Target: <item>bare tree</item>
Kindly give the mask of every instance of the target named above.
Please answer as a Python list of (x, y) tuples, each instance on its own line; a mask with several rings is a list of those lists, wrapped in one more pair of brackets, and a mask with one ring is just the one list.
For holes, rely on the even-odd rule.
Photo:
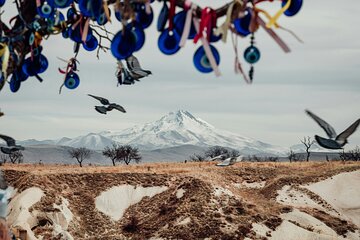
[(345, 152), (345, 150), (339, 153), (339, 156), (342, 161), (360, 161), (360, 150), (359, 146), (356, 146), (355, 149)]
[(273, 156), (268, 156), (270, 157), (265, 157), (265, 161), (270, 162), (277, 162), (279, 159), (279, 157)]
[(86, 159), (90, 158), (91, 154), (92, 154), (91, 150), (90, 150), (86, 148), (82, 147), (80, 148), (70, 149), (68, 152), (71, 158), (75, 158), (81, 167), (82, 167), (82, 162)]
[(202, 162), (206, 160), (206, 157), (200, 154), (194, 154), (189, 157), (190, 161), (197, 162)]
[(220, 146), (214, 146), (212, 147), (211, 147), (205, 151), (205, 157), (213, 158), (220, 155), (226, 155), (228, 157), (229, 153), (230, 154), (228, 149), (225, 148)]
[(115, 144), (115, 143), (110, 147), (106, 147), (103, 151), (103, 155), (111, 159), (114, 167), (117, 160), (118, 162), (123, 161), (127, 166), (133, 159), (136, 163), (140, 162), (142, 158), (139, 152), (138, 148), (130, 146), (131, 145), (123, 145)]
[(11, 163), (13, 163), (13, 164), (17, 162), (18, 163), (22, 163), (23, 161), (23, 154), (19, 151), (13, 151), (15, 152), (10, 152), (12, 153), (8, 154), (8, 157)]
[(302, 160), (302, 156), (300, 154), (296, 154), (291, 148), (290, 151), (288, 153), (288, 158), (290, 162), (295, 162), (300, 161)]
[(306, 161), (309, 161), (310, 154), (310, 150), (311, 146), (316, 142), (313, 140), (312, 141), (310, 136), (306, 136), (308, 137), (304, 137), (303, 140), (299, 140), (302, 141), (300, 142), (304, 144), (307, 155), (306, 157)]
[(125, 146), (121, 146), (119, 154), (121, 157), (120, 156), (120, 161), (122, 161), (127, 165), (132, 161), (134, 160), (137, 164), (138, 163), (140, 162), (142, 158), (139, 152), (138, 148), (130, 146), (131, 145), (123, 145)]
[(105, 156), (111, 159), (113, 166), (115, 166), (115, 163), (118, 157), (118, 150), (117, 150), (120, 145), (113, 143), (111, 147), (107, 146), (107, 148), (106, 146), (102, 153)]

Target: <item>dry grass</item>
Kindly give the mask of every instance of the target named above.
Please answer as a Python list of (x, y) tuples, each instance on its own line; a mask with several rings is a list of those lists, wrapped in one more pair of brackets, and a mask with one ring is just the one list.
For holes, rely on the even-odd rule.
[[(121, 236), (121, 239), (147, 239), (153, 236), (169, 239), (196, 239), (208, 237), (215, 239), (242, 239), (247, 236), (253, 239), (255, 233), (251, 231), (251, 223), (262, 223), (274, 230), (281, 222), (279, 215), (284, 212), (289, 212), (292, 208), (281, 205), (275, 201), (277, 191), (286, 185), (296, 186), (321, 180), (343, 172), (355, 171), (360, 169), (360, 162), (330, 162), (270, 163), (240, 163), (227, 167), (217, 167), (215, 162), (209, 162), (199, 163), (189, 162), (185, 163), (158, 163), (131, 165), (109, 166), (85, 166), (81, 168), (76, 165), (67, 166), (61, 165), (38, 165), (24, 164), (18, 165), (6, 164), (1, 167), (8, 182), (20, 191), (32, 186), (36, 186), (46, 191), (46, 196), (32, 208), (44, 212), (52, 211), (51, 206), (62, 197), (69, 199), (71, 211), (80, 218), (72, 222), (70, 229), (71, 234), (77, 239), (86, 239), (84, 235), (91, 236), (97, 235), (101, 239), (117, 239), (112, 236)], [(99, 195), (102, 191), (121, 184), (141, 185), (145, 187), (150, 186), (167, 186), (168, 190), (151, 198), (146, 197), (139, 203), (129, 207), (120, 221), (114, 222), (100, 212), (95, 209), (94, 198)], [(312, 210), (305, 210), (310, 214), (325, 221), (331, 227), (342, 235), (348, 230), (354, 230), (354, 226), (349, 223)], [(265, 187), (259, 189), (239, 188), (234, 185), (244, 182), (255, 182), (266, 181)], [(232, 192), (234, 196), (224, 195), (214, 196), (214, 187), (221, 187)], [(186, 216), (191, 218), (191, 223), (187, 225), (178, 225), (179, 220)], [(185, 190), (184, 196), (180, 200), (176, 196), (176, 191), (181, 188)], [(49, 234), (50, 229), (38, 227), (37, 231)], [(341, 229), (336, 227), (336, 223), (342, 223)], [(135, 222), (133, 216), (137, 216)]]

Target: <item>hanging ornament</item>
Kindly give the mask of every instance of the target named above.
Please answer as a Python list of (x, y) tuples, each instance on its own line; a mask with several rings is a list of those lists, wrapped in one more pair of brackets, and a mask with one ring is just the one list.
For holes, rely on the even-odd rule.
[(249, 73), (249, 77), (252, 82), (253, 78), (254, 70), (253, 64), (254, 64), (259, 61), (261, 55), (260, 52), (257, 47), (254, 46), (254, 39), (255, 41), (254, 33), (252, 33), (251, 38), (250, 45), (244, 52), (244, 58), (251, 66)]

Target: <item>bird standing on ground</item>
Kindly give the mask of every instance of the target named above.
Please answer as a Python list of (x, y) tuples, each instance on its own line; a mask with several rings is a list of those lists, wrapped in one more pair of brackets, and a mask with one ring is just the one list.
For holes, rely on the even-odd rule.
[(356, 130), (360, 123), (360, 118), (356, 121), (349, 127), (341, 133), (337, 135), (333, 127), (325, 121), (314, 114), (308, 110), (304, 111), (319, 124), (321, 128), (323, 128), (329, 138), (324, 138), (317, 135), (315, 135), (315, 138), (318, 144), (322, 147), (329, 149), (341, 149), (348, 143), (347, 138), (356, 131)]
[(5, 154), (11, 154), (13, 152), (21, 150), (25, 150), (25, 148), (19, 145), (16, 145), (16, 143), (14, 139), (8, 136), (0, 134), (0, 139), (3, 139), (6, 143), (8, 147), (0, 147), (1, 152), (3, 152)]
[(112, 110), (115, 109), (124, 113), (126, 113), (126, 111), (123, 107), (118, 104), (114, 103), (110, 103), (109, 100), (101, 97), (96, 96), (89, 94), (87, 95), (91, 97), (92, 97), (100, 101), (100, 103), (108, 106), (95, 106), (95, 110), (100, 113), (103, 114), (107, 114), (107, 112)]
[(230, 157), (226, 159), (220, 163), (216, 164), (216, 166), (229, 166), (235, 164), (237, 162), (239, 162), (243, 160), (243, 156), (241, 154), (240, 156), (234, 157)]

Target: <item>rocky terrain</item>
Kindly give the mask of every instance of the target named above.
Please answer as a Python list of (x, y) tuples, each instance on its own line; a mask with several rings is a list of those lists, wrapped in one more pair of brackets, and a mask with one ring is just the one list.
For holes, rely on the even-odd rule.
[(353, 162), (293, 163), (240, 163), (227, 167), (216, 167), (214, 161), (204, 163), (158, 163), (111, 167), (103, 166), (91, 166), (83, 167), (59, 165), (17, 165), (7, 164), (1, 167), (9, 185), (14, 188), (9, 205), (8, 221), (15, 233), (26, 232), (27, 239), (260, 239), (360, 239), (360, 163)]

